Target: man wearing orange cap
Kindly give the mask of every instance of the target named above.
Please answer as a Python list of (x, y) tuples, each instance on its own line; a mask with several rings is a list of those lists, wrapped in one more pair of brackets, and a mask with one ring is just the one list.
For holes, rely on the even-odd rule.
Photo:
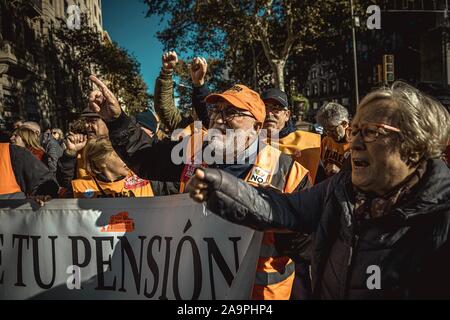
[[(89, 77), (100, 89), (90, 94), (90, 109), (98, 113), (106, 121), (109, 131), (110, 139), (115, 149), (127, 166), (143, 179), (180, 183), (180, 193), (185, 192), (185, 185), (199, 166), (219, 168), (255, 186), (268, 186), (289, 193), (305, 187), (309, 184), (309, 172), (291, 157), (268, 145), (259, 144), (259, 137), (266, 115), (264, 103), (257, 93), (242, 85), (236, 85), (223, 93), (209, 95), (205, 102), (214, 106), (209, 109), (210, 120), (206, 143), (196, 141), (197, 135), (193, 135), (187, 138), (184, 144), (189, 152), (182, 162), (176, 156), (181, 143), (167, 140), (159, 141), (146, 135), (139, 128), (135, 121), (123, 112), (117, 100), (107, 87), (94, 76)], [(287, 257), (278, 255), (273, 233), (265, 233), (258, 263), (253, 294), (254, 299), (289, 299), (294, 277), (294, 262)]]

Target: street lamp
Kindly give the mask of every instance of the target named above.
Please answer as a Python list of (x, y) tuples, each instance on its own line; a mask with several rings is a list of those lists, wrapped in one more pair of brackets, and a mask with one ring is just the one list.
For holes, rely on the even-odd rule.
[(354, 73), (355, 93), (356, 105), (359, 105), (359, 85), (358, 78), (357, 57), (356, 37), (356, 33), (355, 26), (356, 20), (354, 15), (354, 11), (353, 0), (350, 0), (351, 9), (352, 23), (352, 30), (353, 50), (354, 69)]

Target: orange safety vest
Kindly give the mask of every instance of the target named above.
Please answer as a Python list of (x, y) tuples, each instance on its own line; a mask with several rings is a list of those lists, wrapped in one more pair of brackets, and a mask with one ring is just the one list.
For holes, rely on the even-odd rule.
[[(263, 238), (256, 271), (255, 283), (253, 288), (252, 299), (257, 300), (289, 300), (291, 295), (292, 288), (295, 275), (295, 263), (288, 257), (279, 255), (275, 247), (275, 240), (274, 233), (270, 232), (265, 232)], [(279, 150), (267, 144), (259, 153), (251, 170), (244, 180), (251, 185), (275, 188), (285, 193), (290, 193), (294, 191), (305, 176), (309, 175), (309, 171), (289, 156), (285, 155)], [(185, 185), (194, 172), (199, 165), (186, 164), (181, 177), (180, 193), (184, 192)], [(202, 152), (201, 143), (198, 152)]]
[(314, 183), (317, 173), (321, 155), (321, 136), (317, 134), (304, 131), (298, 130), (276, 141), (271, 141), (271, 145), (280, 149), (284, 153), (292, 156), (294, 160), (300, 163), (304, 167), (308, 169), (310, 173), (313, 184)]
[(150, 182), (148, 180), (144, 180), (138, 177), (134, 174), (130, 174), (128, 177), (118, 181), (112, 182), (104, 182), (89, 176), (79, 179), (72, 180), (72, 185), (75, 198), (102, 198), (125, 197), (153, 197), (154, 195)]
[(85, 163), (83, 150), (82, 149), (79, 153), (78, 151), (76, 162), (76, 168), (77, 178), (80, 179), (87, 177), (89, 177), (89, 175), (87, 171), (86, 172), (86, 167)]
[(22, 192), (21, 188), (18, 184), (12, 167), (10, 153), (10, 143), (0, 143), (0, 171), (1, 175), (0, 188), (0, 195), (12, 194)]
[(326, 168), (328, 164), (334, 164), (340, 168), (342, 167), (344, 160), (348, 158), (350, 154), (350, 143), (339, 143), (335, 142), (332, 138), (327, 136), (323, 139), (322, 143), (321, 158), (323, 162), (324, 167)]

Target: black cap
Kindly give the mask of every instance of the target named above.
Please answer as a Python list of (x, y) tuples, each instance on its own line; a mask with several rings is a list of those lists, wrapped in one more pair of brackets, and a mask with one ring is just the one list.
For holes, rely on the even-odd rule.
[(282, 106), (284, 109), (288, 109), (289, 107), (288, 97), (287, 97), (286, 93), (278, 89), (274, 88), (265, 91), (261, 94), (261, 98), (265, 103), (270, 102), (274, 103), (274, 104)]
[(82, 111), (82, 112), (80, 117), (83, 118), (91, 118), (93, 117), (100, 118), (100, 116), (99, 114), (94, 112), (88, 107), (86, 108)]
[(158, 129), (158, 119), (152, 111), (148, 110), (147, 111), (139, 113), (135, 116), (137, 122), (142, 126), (150, 130), (154, 133), (157, 133)]

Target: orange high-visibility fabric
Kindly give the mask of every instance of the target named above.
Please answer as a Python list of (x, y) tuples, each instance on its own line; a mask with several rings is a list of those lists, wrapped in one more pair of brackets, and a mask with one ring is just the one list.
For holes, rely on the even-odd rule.
[[(309, 171), (300, 164), (295, 161), (283, 181), (285, 184), (277, 186), (271, 184), (273, 177), (277, 174), (276, 169), (278, 168), (280, 156), (283, 155), (281, 151), (267, 144), (259, 153), (252, 168), (245, 179), (246, 182), (255, 186), (271, 186), (283, 192), (288, 193), (294, 191), (305, 176), (310, 175)], [(261, 253), (258, 262), (258, 266), (262, 266), (258, 271), (270, 274), (277, 272), (282, 273), (282, 280), (275, 283), (269, 283), (265, 285), (254, 284), (252, 299), (257, 300), (289, 300), (295, 275), (294, 269), (290, 273), (278, 272), (285, 270), (286, 265), (292, 265), (293, 261), (289, 258), (284, 256), (274, 256), (266, 257)], [(191, 142), (193, 135), (187, 143), (190, 157), (192, 160), (196, 153), (202, 151), (202, 144), (195, 142)], [(274, 234), (270, 232), (265, 232), (263, 238), (262, 245), (268, 247), (272, 248), (274, 253), (276, 251), (274, 247)], [(186, 172), (193, 173), (193, 170), (187, 170), (185, 169), (193, 164), (186, 164), (181, 180), (180, 193), (184, 192), (185, 185), (187, 182)], [(254, 178), (255, 170), (259, 170), (264, 173), (265, 180), (260, 185)]]
[(333, 164), (341, 168), (345, 159), (349, 156), (350, 152), (350, 143), (338, 143), (334, 141), (331, 137), (325, 137), (322, 142), (321, 158), (323, 162), (324, 167), (326, 168), (328, 164)]
[(0, 183), (0, 195), (11, 194), (21, 192), (21, 189), (17, 182), (12, 166), (11, 162), (10, 151), (10, 145), (7, 143), (0, 143), (0, 170), (2, 177)]
[(304, 131), (298, 130), (278, 140), (280, 141), (273, 141), (271, 145), (280, 149), (280, 151), (293, 157), (293, 159), (309, 170), (313, 184), (314, 183), (321, 157), (321, 139), (320, 135)]
[(97, 180), (97, 184), (92, 177), (87, 177), (80, 179), (76, 179), (72, 181), (72, 185), (75, 198), (92, 198), (105, 197), (104, 192), (107, 197), (153, 197), (154, 195), (150, 182), (139, 178), (135, 175), (131, 175), (126, 178), (115, 182), (104, 182)]
[[(260, 253), (256, 273), (264, 273), (268, 276), (277, 273), (279, 274), (278, 280), (271, 282), (269, 281), (263, 284), (255, 283), (253, 288), (252, 299), (257, 300), (289, 300), (291, 294), (295, 273), (294, 268), (289, 271), (285, 270), (288, 265), (293, 266), (293, 262), (289, 257), (283, 256), (278, 256), (275, 249), (275, 240), (273, 232), (265, 232), (262, 241), (262, 246), (273, 249), (274, 255), (267, 257)], [(270, 146), (266, 146), (258, 155), (256, 160), (254, 166), (260, 168), (269, 173), (269, 180), (265, 183), (286, 193), (289, 193), (294, 191), (305, 176), (309, 175), (309, 171), (300, 164), (296, 162), (293, 163), (289, 172), (285, 178), (285, 182), (284, 186), (275, 186), (271, 184), (272, 179), (282, 153), (281, 151)], [(258, 186), (258, 184), (251, 181), (252, 169), (245, 180), (252, 185)]]

